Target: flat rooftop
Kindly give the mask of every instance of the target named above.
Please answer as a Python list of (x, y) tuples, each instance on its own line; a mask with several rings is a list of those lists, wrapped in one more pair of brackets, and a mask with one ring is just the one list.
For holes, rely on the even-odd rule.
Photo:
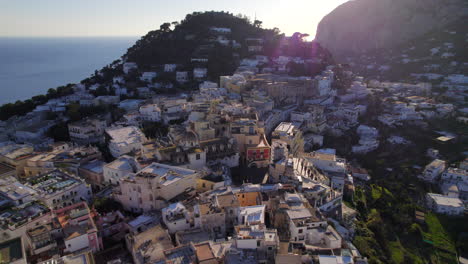
[(33, 149), (32, 147), (28, 145), (13, 144), (9, 144), (4, 146), (0, 147), (0, 155), (2, 155), (8, 158), (13, 160), (18, 159), (22, 159), (20, 158), (26, 157), (33, 153)]
[(11, 263), (19, 260), (24, 258), (22, 245), (21, 238), (18, 237), (4, 242), (0, 243), (0, 263)]
[(134, 160), (134, 158), (131, 157), (126, 155), (124, 155), (107, 164), (104, 165), (108, 168), (110, 168), (115, 170), (128, 171), (133, 171), (133, 169), (130, 163), (132, 159)]
[(463, 202), (458, 198), (450, 197), (439, 194), (429, 193), (427, 195), (431, 197), (437, 205), (447, 206), (456, 207), (463, 207)]
[(82, 183), (83, 182), (59, 170), (55, 170), (35, 178), (29, 179), (29, 183), (34, 190), (41, 192), (45, 194), (52, 194), (61, 191), (70, 187), (76, 184)]
[(187, 244), (191, 242), (196, 244), (199, 243), (206, 242), (212, 240), (212, 239), (209, 232), (199, 229), (195, 229), (197, 230), (190, 230), (179, 232), (177, 232), (176, 236), (177, 236), (180, 243), (181, 244)]
[(165, 258), (164, 251), (173, 247), (170, 236), (164, 228), (158, 225), (134, 236), (134, 243), (132, 247), (133, 251), (140, 252), (142, 256), (147, 257), (149, 262), (154, 261), (161, 260)]
[(281, 132), (288, 133), (288, 134), (292, 133), (295, 127), (295, 125), (291, 122), (282, 122), (276, 127), (275, 132)]
[(112, 142), (118, 144), (131, 144), (145, 141), (145, 137), (143, 133), (142, 133), (140, 129), (134, 126), (127, 126), (129, 127), (110, 128), (106, 129), (106, 133), (112, 138)]
[[(139, 171), (137, 175), (141, 177), (145, 177), (152, 176), (150, 177), (165, 176), (177, 176), (181, 177), (194, 174), (196, 173), (196, 171), (175, 166), (166, 165), (166, 164), (157, 163), (153, 163), (140, 171)], [(167, 180), (169, 180), (170, 182), (170, 180), (175, 177), (168, 177)]]
[(105, 164), (106, 163), (100, 160), (94, 160), (96, 161), (92, 161), (82, 166), (82, 168), (99, 174), (103, 172), (103, 167)]

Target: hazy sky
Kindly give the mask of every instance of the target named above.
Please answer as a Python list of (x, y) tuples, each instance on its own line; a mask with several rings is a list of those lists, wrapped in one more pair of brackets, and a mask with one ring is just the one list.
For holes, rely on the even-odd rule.
[(267, 28), (278, 27), (283, 32), (289, 35), (297, 31), (315, 36), (316, 27), (322, 17), (347, 0), (168, 0), (164, 1), (160, 0), (0, 0), (0, 36), (137, 36), (141, 36), (154, 29), (158, 29), (160, 24), (164, 22), (180, 21), (188, 13), (195, 11), (227, 11), (235, 14), (242, 13), (253, 19), (256, 15), (259, 20), (263, 21), (263, 26)]

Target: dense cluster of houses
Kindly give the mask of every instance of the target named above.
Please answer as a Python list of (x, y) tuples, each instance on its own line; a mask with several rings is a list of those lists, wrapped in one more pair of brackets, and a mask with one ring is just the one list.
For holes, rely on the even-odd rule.
[[(343, 196), (353, 191), (355, 181), (368, 181), (370, 177), (366, 170), (338, 156), (335, 150), (322, 148), (326, 135), (340, 136), (352, 130), (357, 132), (360, 142), (351, 148), (353, 153), (362, 154), (376, 150), (384, 139), (376, 128), (360, 123), (360, 119), (367, 111), (367, 96), (374, 93), (390, 93), (382, 102), (386, 112), (377, 119), (389, 127), (404, 121), (451, 115), (456, 111), (452, 104), (439, 104), (422, 95), (431, 88), (428, 84), (381, 83), (377, 81), (365, 82), (364, 78), (345, 72), (353, 81), (345, 91), (338, 92), (335, 86), (335, 66), (329, 66), (317, 77), (294, 77), (286, 75), (289, 62), (307, 63), (307, 59), (284, 56), (272, 58), (261, 55), (263, 39), (248, 39), (248, 51), (255, 55), (242, 61), (236, 72), (230, 76), (221, 76), (218, 83), (207, 81), (207, 68), (197, 66), (192, 72), (180, 71), (177, 64), (162, 64), (159, 71), (140, 70), (135, 62), (123, 62), (121, 73), (113, 78), (114, 95), (94, 96), (88, 92), (98, 87), (76, 84), (72, 95), (52, 100), (23, 117), (15, 117), (1, 124), (0, 143), (0, 222), (2, 226), (2, 250), (22, 252), (9, 259), (13, 263), (86, 263), (107, 249), (106, 243), (124, 243), (125, 249), (116, 254), (108, 254), (107, 263), (367, 263), (353, 244), (355, 211), (342, 202)], [(444, 194), (427, 194), (428, 206), (439, 213), (462, 214), (467, 200), (468, 174), (466, 160), (458, 168), (446, 167), (444, 160), (434, 160), (424, 171), (422, 177), (431, 182), (439, 181)], [(46, 133), (56, 121), (44, 121), (49, 113), (62, 115), (70, 102), (85, 106), (108, 104), (123, 110), (123, 118), (113, 122), (108, 112), (67, 123), (70, 142), (54, 142)], [(172, 72), (178, 82), (183, 83), (192, 78), (199, 81), (199, 89), (190, 94), (156, 95), (153, 88), (171, 89), (170, 84), (154, 82), (157, 75)], [(119, 203), (123, 209), (100, 213), (93, 205), (93, 199), (110, 199)], [(240, 45), (228, 39), (230, 28), (211, 28), (216, 41), (223, 45)], [(126, 87), (125, 76), (137, 72), (146, 85), (130, 92)], [(232, 171), (239, 168), (263, 172), (257, 184), (249, 183), (250, 175), (233, 175)], [(167, 127), (167, 131), (150, 138), (143, 131), (148, 122)], [(112, 157), (112, 161), (106, 162), (96, 145), (105, 146)], [(386, 140), (394, 144), (405, 144), (406, 140), (395, 135)], [(199, 57), (191, 59), (204, 64), (206, 59)], [(121, 100), (123, 95), (136, 98)]]
[(465, 211), (465, 205), (468, 201), (468, 158), (460, 162), (457, 167), (455, 164), (449, 165), (445, 160), (435, 159), (425, 167), (420, 177), (422, 179), (430, 183), (438, 185), (441, 193), (427, 193), (426, 197), (427, 206), (434, 211), (438, 213), (450, 215), (463, 215)]

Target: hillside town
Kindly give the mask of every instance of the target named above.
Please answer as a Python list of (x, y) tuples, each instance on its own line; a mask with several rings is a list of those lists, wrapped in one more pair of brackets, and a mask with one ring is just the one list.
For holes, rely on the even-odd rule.
[[(451, 118), (460, 126), (468, 124), (468, 109), (459, 99), (449, 103), (443, 100), (430, 82), (388, 82), (356, 75), (348, 64), (329, 64), (322, 58), (294, 57), (283, 54), (264, 56), (264, 39), (251, 37), (242, 42), (231, 40), (231, 28), (212, 26), (206, 43), (192, 56), (190, 66), (165, 61), (150, 68), (124, 58), (113, 67), (112, 83), (86, 82), (74, 84), (70, 94), (49, 100), (23, 116), (14, 116), (0, 123), (0, 212), (2, 260), (8, 258), (7, 263), (203, 263), (276, 263), (359, 264), (370, 263), (353, 242), (360, 209), (352, 204), (358, 188), (370, 188), (374, 177), (384, 177), (359, 161), (368, 154), (372, 159), (389, 160), (380, 166), (390, 174), (394, 169), (391, 157), (380, 157), (375, 151), (389, 153), (394, 149), (415, 148), (416, 143), (404, 131), (406, 127), (422, 128), (438, 134), (425, 149), (425, 157), (409, 159), (431, 161), (423, 166), (416, 161), (408, 166), (414, 180), (431, 187), (420, 201), (422, 209), (416, 212), (418, 220), (431, 213), (463, 217), (468, 203), (468, 153), (447, 153), (444, 149), (466, 136), (452, 131), (432, 131), (432, 120)], [(239, 59), (239, 64), (232, 75), (221, 76), (216, 80), (209, 78), (208, 58), (203, 51), (214, 43), (236, 49), (246, 48), (248, 56)], [(312, 64), (326, 64), (316, 76), (294, 76), (293, 69)], [(466, 76), (446, 76), (455, 85), (447, 91), (468, 89)], [(280, 44), (283, 48), (294, 45), (294, 37), (282, 37)], [(179, 89), (185, 83), (198, 84), (196, 91)], [(85, 116), (83, 109), (95, 109)]]

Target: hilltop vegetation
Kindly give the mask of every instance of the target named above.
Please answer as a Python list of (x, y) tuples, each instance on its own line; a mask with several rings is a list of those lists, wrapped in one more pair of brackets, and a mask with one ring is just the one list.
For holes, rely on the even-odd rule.
[[(123, 57), (127, 61), (135, 62), (143, 69), (152, 70), (162, 64), (171, 63), (182, 65), (182, 70), (189, 70), (201, 64), (190, 60), (194, 58), (208, 58), (207, 68), (210, 81), (218, 81), (218, 76), (232, 74), (237, 67), (241, 59), (254, 55), (263, 55), (271, 57), (282, 55), (307, 58), (317, 57), (322, 58), (326, 57), (328, 61), (332, 61), (330, 52), (316, 43), (303, 42), (302, 39), (308, 35), (297, 32), (292, 37), (291, 45), (282, 48), (279, 43), (284, 37), (278, 28), (268, 29), (262, 28), (262, 22), (258, 20), (252, 22), (247, 17), (240, 15), (235, 16), (227, 12), (212, 12), (195, 12), (186, 16), (182, 21), (162, 24), (159, 29), (150, 32), (135, 43)], [(214, 27), (219, 28), (227, 28), (232, 31), (225, 36), (230, 40), (230, 45), (222, 45), (216, 42), (216, 38), (210, 29)], [(248, 47), (253, 39), (262, 39), (262, 51), (249, 52)], [(232, 45), (234, 43), (240, 45)]]
[[(210, 50), (214, 50), (214, 48), (206, 47), (200, 47), (200, 45), (209, 44), (212, 36), (210, 29), (212, 27), (227, 28), (232, 29), (229, 38), (241, 44), (242, 46), (240, 51), (241, 55), (247, 55), (247, 48), (245, 44), (245, 38), (266, 38), (266, 46), (275, 45), (279, 39), (279, 29), (268, 30), (260, 28), (261, 24), (258, 20), (251, 24), (248, 18), (240, 16), (235, 16), (229, 13), (221, 12), (195, 12), (186, 16), (182, 21), (162, 24), (158, 30), (151, 31), (136, 42), (134, 46), (130, 47), (127, 52), (123, 57), (128, 61), (135, 62), (143, 68), (149, 68), (164, 63), (189, 64), (191, 63), (190, 59), (197, 56), (204, 56), (208, 55)], [(207, 49), (205, 52), (203, 48)]]

